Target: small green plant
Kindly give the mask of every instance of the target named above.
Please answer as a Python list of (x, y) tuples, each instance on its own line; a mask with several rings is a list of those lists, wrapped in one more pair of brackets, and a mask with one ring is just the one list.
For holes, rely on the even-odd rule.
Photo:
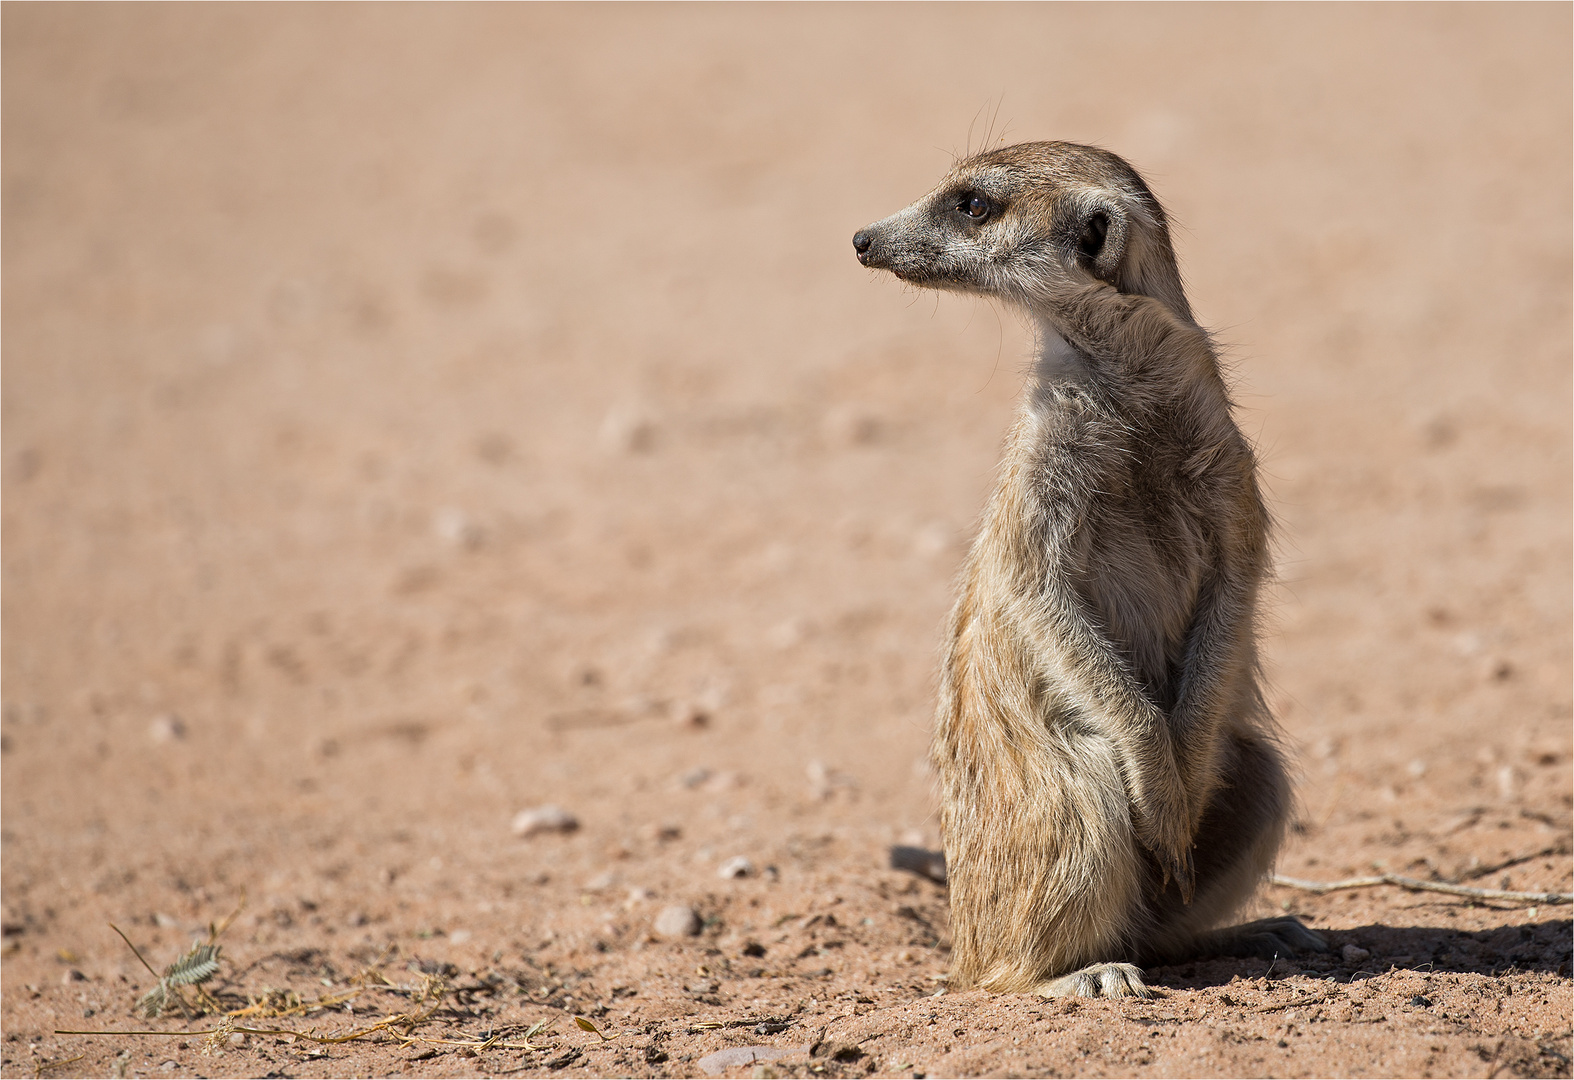
[(197, 986), (209, 980), (218, 972), (221, 946), (194, 941), (190, 950), (167, 968), (156, 986), (138, 1001), (137, 1008), (144, 1018), (155, 1019), (164, 1013), (175, 987)]
[(200, 986), (218, 973), (221, 948), (216, 942), (247, 905), (244, 891), (234, 912), (222, 921), (208, 923), (209, 938), (207, 942), (194, 942), (188, 952), (166, 968), (162, 976), (151, 966), (123, 931), (113, 924), (108, 925), (123, 940), (142, 964), (157, 981), (155, 987), (139, 999), (136, 1005), (137, 1013), (147, 1019), (155, 1019), (164, 1014), (172, 998), (189, 1019), (192, 1013), (178, 987), (193, 986), (205, 1011), (219, 1011), (220, 1007)]
[(194, 942), (189, 951), (167, 967), (162, 975), (155, 971), (125, 934), (111, 923), (112, 929), (123, 939), (138, 959), (158, 981), (154, 988), (140, 998), (136, 1005), (137, 1013), (147, 1019), (156, 1019), (165, 1012), (172, 998), (186, 1015), (190, 1015), (185, 1001), (175, 988), (194, 985), (200, 989), (200, 984), (209, 980), (218, 972), (221, 947), (213, 942)]

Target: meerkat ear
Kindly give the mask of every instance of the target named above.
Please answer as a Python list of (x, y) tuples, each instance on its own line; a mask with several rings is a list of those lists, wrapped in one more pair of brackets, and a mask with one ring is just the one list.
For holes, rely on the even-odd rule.
[(1073, 229), (1076, 259), (1083, 267), (1101, 279), (1113, 282), (1125, 252), (1128, 229), (1128, 213), (1112, 199), (1097, 197), (1086, 204), (1078, 215)]

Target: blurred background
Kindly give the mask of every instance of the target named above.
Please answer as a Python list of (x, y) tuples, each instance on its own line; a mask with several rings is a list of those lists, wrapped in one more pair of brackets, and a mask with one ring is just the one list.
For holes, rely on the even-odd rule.
[[(942, 620), (1032, 345), (1015, 316), (981, 301), (915, 292), (856, 264), (850, 234), (925, 192), (959, 154), (1004, 142), (1054, 138), (1097, 143), (1132, 160), (1170, 210), (1194, 308), (1225, 345), (1243, 426), (1258, 445), (1281, 533), (1267, 648), (1275, 707), (1302, 762), (1316, 849), (1359, 850), (1358, 810), (1404, 800), (1407, 819), (1498, 801), (1567, 816), (1570, 701), (1570, 15), (1568, 5), (878, 6), (6, 5), (4, 9), (4, 863), (7, 912), (71, 882), (65, 914), (175, 882), (253, 881), (262, 892), (331, 866), (319, 894), (394, 872), (438, 886), (457, 864), (513, 881), (546, 856), (507, 835), (513, 812), (546, 801), (570, 806), (591, 838), (584, 866), (695, 791), (708, 792), (684, 840), (753, 836), (764, 846), (796, 815), (823, 815), (868, 841), (936, 840), (923, 763)], [(412, 853), (369, 856), (394, 836)]]

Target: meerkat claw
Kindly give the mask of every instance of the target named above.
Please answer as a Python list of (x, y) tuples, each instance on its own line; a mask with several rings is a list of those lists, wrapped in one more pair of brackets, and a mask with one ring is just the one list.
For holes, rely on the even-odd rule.
[(1158, 865), (1160, 877), (1159, 887), (1161, 892), (1167, 889), (1173, 881), (1184, 903), (1191, 904), (1195, 891), (1195, 871), (1191, 851), (1169, 852), (1156, 850), (1152, 853)]
[(1195, 873), (1192, 853), (1188, 850), (1181, 855), (1173, 869), (1172, 873), (1183, 902), (1189, 905), (1192, 901), (1195, 893)]

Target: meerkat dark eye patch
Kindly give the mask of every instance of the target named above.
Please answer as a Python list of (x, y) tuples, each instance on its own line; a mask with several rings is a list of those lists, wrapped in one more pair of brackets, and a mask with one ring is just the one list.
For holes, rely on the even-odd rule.
[(1104, 247), (1110, 224), (1108, 215), (1101, 211), (1091, 215), (1085, 223), (1077, 244), (1078, 252), (1088, 260), (1095, 260)]

